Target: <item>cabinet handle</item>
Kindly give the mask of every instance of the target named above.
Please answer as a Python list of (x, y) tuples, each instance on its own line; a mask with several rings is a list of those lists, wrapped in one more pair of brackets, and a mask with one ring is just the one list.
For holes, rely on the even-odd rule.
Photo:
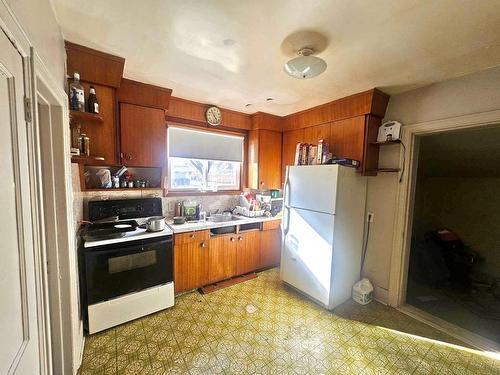
[(234, 236), (233, 238), (232, 236), (230, 239), (231, 242), (234, 242), (235, 240)]
[(264, 181), (260, 181), (260, 185), (263, 186), (264, 186)]
[(199, 245), (203, 248), (207, 247), (206, 243), (204, 242), (203, 242)]
[(243, 240), (243, 237), (238, 237), (238, 240), (241, 241)]
[(191, 238), (193, 239), (197, 236), (195, 234), (191, 234), (190, 237)]
[(128, 154), (127, 157), (128, 160), (131, 160), (132, 158), (131, 154)]

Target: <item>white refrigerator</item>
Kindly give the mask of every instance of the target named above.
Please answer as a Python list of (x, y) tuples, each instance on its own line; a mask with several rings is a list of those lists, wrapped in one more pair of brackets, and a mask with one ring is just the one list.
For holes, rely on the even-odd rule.
[(282, 228), (281, 278), (283, 281), (327, 308), (332, 309), (350, 298), (353, 284), (360, 279), (360, 271), (364, 232), (367, 180), (353, 168), (336, 165), (320, 165), (316, 166), (293, 166), (287, 168), (284, 190), (284, 208)]

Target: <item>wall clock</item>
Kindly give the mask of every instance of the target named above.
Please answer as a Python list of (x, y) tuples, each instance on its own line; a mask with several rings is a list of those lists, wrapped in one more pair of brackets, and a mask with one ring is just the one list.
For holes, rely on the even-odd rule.
[(213, 126), (217, 126), (221, 124), (222, 120), (222, 114), (221, 110), (217, 107), (216, 106), (212, 106), (207, 109), (206, 114), (206, 119), (209, 125)]

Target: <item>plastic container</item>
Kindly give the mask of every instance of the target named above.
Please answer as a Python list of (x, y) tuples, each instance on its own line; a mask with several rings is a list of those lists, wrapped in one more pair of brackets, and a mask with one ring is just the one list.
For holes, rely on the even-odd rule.
[(369, 303), (373, 300), (373, 286), (370, 281), (366, 277), (354, 284), (353, 288), (352, 295), (353, 300), (362, 305), (365, 305)]

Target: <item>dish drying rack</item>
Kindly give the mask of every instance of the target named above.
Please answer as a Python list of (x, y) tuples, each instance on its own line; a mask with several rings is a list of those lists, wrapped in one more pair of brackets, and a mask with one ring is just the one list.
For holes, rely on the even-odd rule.
[(265, 210), (262, 210), (250, 211), (248, 208), (240, 206), (236, 206), (235, 213), (246, 217), (259, 217), (264, 216), (264, 214)]

